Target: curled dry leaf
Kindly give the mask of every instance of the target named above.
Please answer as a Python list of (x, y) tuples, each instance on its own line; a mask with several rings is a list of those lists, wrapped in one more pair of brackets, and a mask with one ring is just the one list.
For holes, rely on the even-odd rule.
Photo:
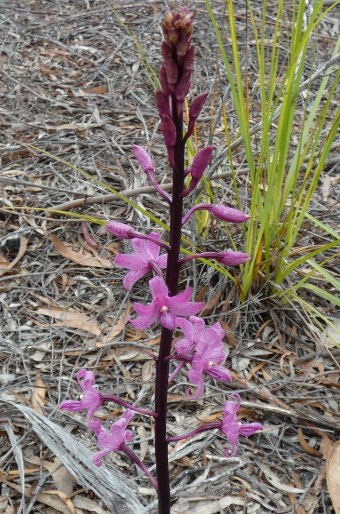
[(13, 261), (9, 262), (3, 258), (1, 258), (0, 263), (0, 276), (6, 273), (10, 270), (16, 266), (16, 265), (24, 255), (26, 251), (28, 242), (28, 238), (21, 237), (20, 240), (20, 245), (19, 250), (17, 255)]
[(35, 379), (31, 402), (32, 406), (33, 409), (37, 412), (41, 414), (43, 413), (43, 408), (45, 404), (45, 399), (47, 390), (46, 385), (42, 379), (41, 376), (40, 372), (38, 371)]
[(55, 324), (57, 326), (61, 326), (78, 329), (92, 334), (95, 336), (99, 336), (101, 333), (101, 331), (96, 320), (87, 316), (83, 313), (75, 311), (66, 310), (61, 307), (55, 306), (54, 307), (44, 308), (39, 308), (37, 311), (38, 314), (49, 316), (54, 318), (58, 320)]
[(333, 505), (336, 514), (340, 514), (340, 497), (339, 493), (340, 489), (340, 440), (338, 440), (333, 446), (328, 459), (327, 464), (326, 472), (327, 482), (329, 492)]
[(95, 256), (89, 252), (82, 249), (79, 252), (72, 250), (71, 245), (64, 244), (56, 235), (50, 235), (49, 237), (58, 253), (64, 257), (73, 261), (82, 266), (100, 268), (111, 268), (112, 264), (111, 260), (103, 258), (97, 255)]

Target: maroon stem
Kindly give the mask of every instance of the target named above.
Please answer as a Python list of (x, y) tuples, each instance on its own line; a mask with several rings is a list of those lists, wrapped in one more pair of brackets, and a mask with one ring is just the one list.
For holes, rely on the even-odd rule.
[(125, 453), (148, 477), (150, 481), (156, 490), (158, 489), (158, 485), (157, 481), (153, 476), (147, 467), (130, 448), (123, 443), (120, 447), (119, 449)]
[(167, 438), (168, 443), (169, 442), (174, 442), (189, 438), (204, 432), (207, 431), (215, 429), (221, 429), (222, 423), (220, 422), (213, 422), (201, 426), (186, 434), (181, 435), (177, 436), (171, 436)]
[[(155, 402), (155, 411), (157, 415), (155, 422), (155, 446), (156, 470), (158, 485), (158, 514), (170, 514), (170, 488), (168, 462), (168, 445), (166, 435), (167, 403), (169, 364), (168, 357), (171, 351), (173, 332), (163, 327), (162, 329), (159, 355), (156, 367)], [(182, 135), (183, 125), (181, 117), (177, 115), (176, 98), (172, 96), (172, 114), (177, 136), (173, 154), (173, 189), (172, 202), (170, 208), (170, 250), (168, 254), (168, 260), (166, 276), (166, 283), (168, 287), (170, 296), (177, 295), (180, 266), (179, 261), (183, 207), (182, 193), (184, 188), (184, 156), (185, 146)]]
[(110, 394), (103, 393), (102, 395), (101, 393), (101, 399), (108, 402), (113, 402), (123, 406), (126, 408), (143, 415), (151, 416), (156, 417), (157, 415), (155, 412), (141, 408), (132, 405), (128, 402), (114, 395)]

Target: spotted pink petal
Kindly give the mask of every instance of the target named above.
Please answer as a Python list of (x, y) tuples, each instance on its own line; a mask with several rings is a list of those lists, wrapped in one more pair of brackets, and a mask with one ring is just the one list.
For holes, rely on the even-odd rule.
[(213, 366), (205, 369), (205, 372), (214, 379), (216, 380), (223, 381), (230, 383), (232, 382), (232, 376), (229, 370), (222, 366), (215, 365)]
[(139, 316), (134, 319), (129, 319), (130, 323), (135, 327), (143, 330), (149, 327), (156, 321), (158, 314), (157, 306), (153, 302), (148, 306), (144, 306), (143, 304), (137, 303), (133, 303), (134, 308)]
[(194, 394), (190, 388), (187, 389), (188, 396), (192, 399), (197, 399), (202, 396), (204, 392), (204, 388), (203, 371), (202, 367), (198, 364), (196, 367), (192, 367), (188, 372), (188, 378), (191, 383), (197, 387), (196, 391)]
[(148, 270), (144, 266), (138, 271), (131, 271), (126, 274), (123, 280), (123, 284), (124, 288), (128, 291), (130, 291), (136, 282), (143, 277)]
[(189, 302), (189, 298), (191, 298), (192, 292), (191, 288), (187, 287), (184, 292), (172, 297), (168, 297), (168, 303), (171, 311), (175, 314), (179, 316), (190, 316), (196, 314), (200, 311), (205, 307), (205, 302)]
[(149, 285), (152, 295), (153, 299), (157, 301), (160, 300), (161, 302), (164, 298), (168, 296), (168, 288), (166, 285), (165, 281), (160, 277), (157, 276), (155, 277), (149, 281)]
[(168, 257), (168, 256), (165, 252), (155, 259), (155, 261), (156, 263), (160, 269), (165, 269), (167, 265)]
[(124, 268), (134, 271), (138, 271), (142, 266), (144, 271), (148, 269), (148, 267), (141, 256), (133, 254), (117, 254), (113, 262), (117, 267)]
[[(159, 256), (160, 250), (160, 246), (155, 243), (149, 240), (144, 240), (137, 238), (131, 240), (132, 247), (137, 255), (146, 262), (151, 259), (155, 259)], [(151, 232), (150, 236), (157, 240), (161, 240), (161, 235), (157, 232)]]

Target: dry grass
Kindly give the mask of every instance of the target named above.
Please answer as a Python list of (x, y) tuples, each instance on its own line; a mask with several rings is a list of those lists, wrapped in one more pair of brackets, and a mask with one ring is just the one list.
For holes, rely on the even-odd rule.
[[(131, 143), (150, 144), (164, 183), (169, 181), (150, 83), (129, 36), (102, 1), (58, 0), (54, 2), (0, 0), (2, 16), (1, 80), (1, 197), (0, 222), (1, 240), (0, 303), (1, 307), (0, 434), (0, 512), (129, 513), (154, 512), (155, 496), (147, 480), (117, 453), (108, 458), (104, 467), (96, 470), (89, 460), (95, 447), (81, 415), (69, 415), (57, 410), (61, 400), (79, 395), (74, 373), (82, 366), (96, 371), (98, 387), (116, 393), (146, 409), (152, 407), (154, 369), (151, 358), (142, 349), (157, 349), (159, 329), (143, 333), (127, 325), (131, 299), (143, 301), (147, 290), (141, 281), (131, 296), (125, 295), (121, 283), (122, 273), (110, 264), (120, 245), (96, 226), (89, 227), (99, 246), (95, 249), (86, 242), (78, 220), (27, 211), (20, 214), (19, 206), (51, 207), (73, 201), (70, 209), (106, 219), (127, 220), (136, 226), (145, 226), (146, 220), (132, 209), (63, 164), (26, 148), (23, 144), (33, 144), (85, 170), (119, 190), (138, 190), (137, 203), (163, 217), (164, 205), (146, 187), (145, 178), (131, 159)], [(228, 364), (236, 374), (232, 387), (243, 395), (243, 416), (264, 422), (265, 432), (241, 443), (237, 459), (223, 459), (224, 441), (216, 434), (203, 434), (171, 448), (171, 472), (175, 512), (225, 512), (330, 513), (331, 506), (325, 485), (325, 462), (339, 431), (339, 411), (338, 350), (309, 324), (305, 314), (291, 305), (283, 306), (259, 292), (240, 306), (236, 289), (212, 269), (200, 264), (183, 272), (183, 284), (191, 275), (197, 296), (204, 296), (210, 306), (205, 312), (207, 320), (221, 320), (227, 332)], [(184, 381), (170, 388), (169, 431), (175, 435), (220, 415), (229, 387), (211, 382), (199, 404), (186, 400)], [(111, 1), (121, 21), (135, 34), (151, 64), (158, 70), (161, 35), (159, 25), (165, 2)], [(221, 88), (216, 67), (216, 44), (202, 1), (194, 1), (197, 10), (195, 39), (199, 47), (194, 83), (198, 91)], [(148, 419), (134, 417), (135, 447), (149, 466), (154, 461), (153, 432)], [(213, 226), (204, 244), (224, 247), (227, 238)], [(241, 148), (234, 149), (241, 185), (248, 186)], [(215, 182), (221, 198), (232, 198), (228, 177)], [(208, 109), (198, 134), (202, 144), (210, 138)], [(213, 172), (226, 177), (230, 173), (217, 151)], [(111, 405), (102, 411), (103, 419), (114, 420), (120, 411)], [(333, 207), (335, 182), (328, 182), (328, 212)], [(325, 39), (315, 46), (319, 64), (323, 62)], [(215, 120), (214, 143), (222, 137), (217, 109)], [(328, 314), (334, 314), (326, 302), (318, 305)], [(305, 236), (315, 243), (320, 236), (306, 232)], [(222, 12), (223, 1), (216, 1), (216, 10)], [(245, 14), (240, 1), (239, 17)]]

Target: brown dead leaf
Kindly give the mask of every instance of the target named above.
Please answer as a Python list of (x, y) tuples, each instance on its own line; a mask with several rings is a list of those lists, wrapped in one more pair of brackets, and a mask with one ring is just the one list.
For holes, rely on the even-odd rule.
[(107, 84), (102, 84), (104, 85), (97, 86), (92, 88), (84, 89), (82, 91), (85, 95), (89, 94), (90, 95), (103, 94), (107, 94), (108, 92), (108, 88)]
[(45, 308), (39, 308), (36, 313), (52, 317), (58, 320), (54, 325), (57, 326), (61, 326), (78, 329), (92, 334), (95, 336), (99, 336), (101, 333), (101, 331), (96, 320), (87, 316), (86, 314), (77, 311), (67, 310), (57, 306)]
[(66, 468), (60, 461), (57, 457), (56, 459), (55, 457), (53, 465), (51, 462), (49, 468), (46, 466), (49, 471), (51, 471), (53, 480), (58, 491), (59, 491), (69, 498), (73, 492), (73, 487), (74, 481), (73, 477)]
[(79, 252), (72, 250), (71, 245), (66, 244), (61, 241), (58, 237), (54, 235), (50, 235), (49, 237), (58, 253), (64, 257), (82, 266), (102, 268), (111, 268), (112, 264), (111, 260), (103, 258), (97, 255), (96, 256), (82, 248)]
[(48, 460), (43, 460), (39, 457), (33, 455), (27, 456), (29, 455), (25, 456), (25, 461), (29, 463), (38, 465), (38, 468), (31, 468), (39, 472), (42, 466), (51, 473), (53, 479), (56, 487), (58, 491), (59, 491), (67, 497), (71, 497), (73, 490), (74, 478), (56, 456), (52, 462)]
[(246, 378), (249, 381), (256, 373), (267, 365), (267, 363), (266, 362), (262, 362), (258, 364), (258, 365), (251, 369)]
[(143, 365), (142, 370), (142, 381), (145, 382), (149, 382), (151, 379), (153, 375), (154, 365), (153, 359), (149, 359), (151, 360), (147, 360)]
[(331, 452), (333, 444), (333, 442), (327, 434), (322, 430), (311, 424), (308, 424), (321, 439), (320, 444), (320, 450), (323, 454), (323, 458), (327, 461)]
[(203, 312), (202, 311), (202, 316), (204, 316), (210, 313), (220, 299), (221, 295), (221, 291), (219, 290), (218, 290), (206, 305)]
[(41, 375), (39, 370), (36, 374), (33, 391), (32, 393), (31, 404), (33, 409), (40, 414), (42, 414), (45, 403), (45, 399), (47, 391), (47, 389), (46, 385), (42, 379)]
[(326, 473), (328, 489), (333, 505), (336, 514), (340, 514), (340, 497), (339, 493), (340, 487), (340, 440), (338, 440), (333, 446), (328, 459), (327, 464)]
[(15, 267), (16, 265), (24, 255), (26, 251), (28, 242), (28, 238), (21, 237), (20, 240), (20, 245), (18, 253), (14, 260), (10, 262), (3, 260), (0, 261), (0, 276), (6, 273), (11, 269)]
[(301, 428), (299, 428), (298, 431), (298, 439), (301, 446), (306, 453), (312, 455), (316, 457), (321, 457), (323, 456), (322, 452), (319, 451), (309, 445), (306, 440), (304, 436), (303, 432)]
[[(71, 500), (61, 493), (57, 491), (45, 491), (36, 495), (36, 501), (48, 506), (64, 514), (76, 514), (75, 508)], [(34, 491), (32, 491), (31, 487), (25, 487), (23, 491), (19, 485), (12, 482), (6, 482), (7, 486), (24, 493), (26, 497), (30, 498), (34, 495)]]
[(115, 325), (109, 328), (109, 330), (102, 340), (98, 341), (96, 344), (97, 347), (102, 347), (106, 345), (121, 333), (126, 326), (127, 325), (130, 312), (131, 309), (130, 302), (128, 302), (126, 307), (124, 311), (118, 319)]

